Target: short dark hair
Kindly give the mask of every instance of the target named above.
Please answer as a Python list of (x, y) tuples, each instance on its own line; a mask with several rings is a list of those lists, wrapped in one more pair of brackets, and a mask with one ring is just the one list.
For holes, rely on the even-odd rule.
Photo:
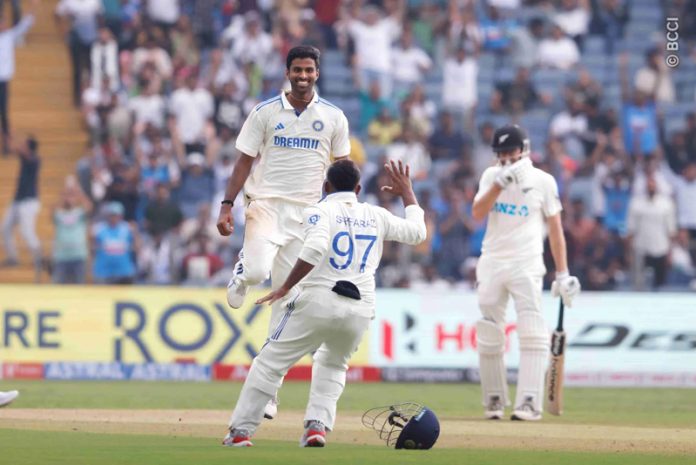
[(36, 153), (37, 150), (39, 145), (37, 140), (36, 139), (33, 135), (29, 135), (27, 139), (27, 146), (29, 150), (33, 153)]
[(314, 60), (316, 68), (318, 69), (320, 65), (320, 60), (321, 52), (316, 47), (308, 45), (300, 45), (292, 48), (288, 53), (286, 60), (286, 69), (290, 69), (292, 61), (295, 59), (310, 58)]
[(335, 162), (329, 167), (327, 174), (327, 181), (338, 191), (354, 191), (360, 180), (360, 171), (356, 164), (351, 159), (342, 159)]

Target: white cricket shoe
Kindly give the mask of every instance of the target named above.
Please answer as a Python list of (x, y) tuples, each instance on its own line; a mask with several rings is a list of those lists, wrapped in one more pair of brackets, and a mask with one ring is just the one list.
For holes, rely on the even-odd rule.
[(244, 429), (233, 428), (229, 430), (222, 442), (222, 445), (226, 447), (249, 447), (254, 446), (250, 439), (250, 434), (248, 430)]
[(485, 418), (489, 420), (497, 420), (501, 419), (504, 415), (504, 406), (499, 396), (495, 395), (489, 397), (489, 401), (484, 412)]
[(238, 309), (243, 305), (246, 294), (249, 286), (245, 283), (238, 277), (233, 277), (230, 281), (227, 287), (227, 300), (228, 304), (231, 308)]
[(264, 408), (264, 418), (271, 420), (274, 419), (277, 414), (278, 410), (278, 401), (277, 396), (270, 399)]
[(300, 447), (324, 447), (326, 443), (326, 428), (324, 424), (317, 420), (310, 420), (306, 422), (305, 431), (300, 440)]
[(511, 417), (511, 420), (522, 421), (538, 421), (542, 419), (542, 413), (534, 408), (532, 401), (532, 399), (527, 399), (523, 404), (515, 408)]
[(2, 392), (0, 390), (0, 407), (3, 407), (8, 405), (14, 401), (19, 395), (19, 392), (16, 390), (12, 390), (14, 391)]

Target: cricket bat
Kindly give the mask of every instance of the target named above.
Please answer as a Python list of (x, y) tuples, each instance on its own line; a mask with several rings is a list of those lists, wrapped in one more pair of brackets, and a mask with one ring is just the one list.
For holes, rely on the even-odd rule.
[(546, 374), (546, 410), (553, 415), (561, 415), (563, 411), (563, 384), (564, 364), (566, 341), (566, 335), (563, 327), (564, 309), (564, 305), (561, 298), (559, 306), (559, 311), (558, 324), (551, 337), (550, 365)]

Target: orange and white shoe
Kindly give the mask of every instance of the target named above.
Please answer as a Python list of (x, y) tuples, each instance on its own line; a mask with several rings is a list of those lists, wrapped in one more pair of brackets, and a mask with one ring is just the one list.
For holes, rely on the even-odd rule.
[(315, 420), (310, 420), (306, 422), (305, 431), (300, 441), (300, 447), (324, 447), (326, 443), (326, 427), (322, 422)]
[(222, 445), (226, 447), (249, 447), (254, 446), (250, 439), (250, 435), (248, 430), (244, 429), (238, 429), (234, 428), (229, 430), (222, 442)]

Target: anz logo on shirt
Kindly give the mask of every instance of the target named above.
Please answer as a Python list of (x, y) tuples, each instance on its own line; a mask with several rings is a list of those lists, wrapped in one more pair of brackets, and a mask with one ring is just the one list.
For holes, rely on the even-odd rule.
[(529, 210), (526, 205), (522, 205), (518, 207), (519, 205), (500, 202), (496, 202), (492, 208), (490, 212), (506, 214), (510, 216), (518, 216), (525, 217), (529, 216)]

